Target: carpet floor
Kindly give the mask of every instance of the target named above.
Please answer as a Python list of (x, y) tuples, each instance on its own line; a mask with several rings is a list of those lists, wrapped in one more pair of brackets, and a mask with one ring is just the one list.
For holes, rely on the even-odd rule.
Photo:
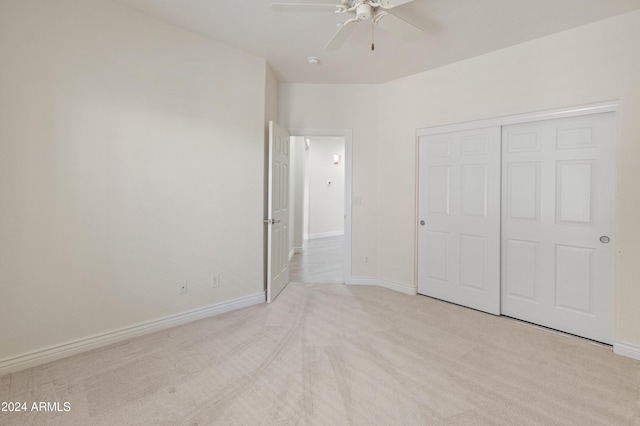
[(34, 401), (59, 402), (61, 411), (0, 412), (1, 425), (456, 425), (640, 425), (640, 362), (614, 354), (610, 347), (530, 326), (504, 317), (497, 317), (422, 296), (411, 296), (377, 287), (291, 283), (274, 303), (257, 305), (162, 331), (30, 369), (0, 377), (0, 401), (26, 402), (30, 409)]

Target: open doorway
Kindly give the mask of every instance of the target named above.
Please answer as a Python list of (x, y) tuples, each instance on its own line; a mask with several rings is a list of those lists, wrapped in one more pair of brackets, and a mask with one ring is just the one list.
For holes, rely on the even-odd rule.
[(350, 131), (311, 131), (291, 130), (291, 175), (290, 186), (291, 190), (290, 241), (290, 281), (322, 283), (345, 283), (350, 273), (351, 177), (351, 144)]

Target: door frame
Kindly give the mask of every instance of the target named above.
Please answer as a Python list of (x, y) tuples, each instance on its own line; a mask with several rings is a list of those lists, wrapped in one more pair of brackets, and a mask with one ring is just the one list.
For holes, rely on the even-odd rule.
[(352, 230), (352, 143), (352, 129), (319, 129), (297, 128), (288, 128), (291, 137), (338, 137), (343, 138), (345, 142), (344, 171), (344, 201), (345, 219), (344, 228), (345, 246), (344, 255), (343, 282), (348, 283), (351, 276), (351, 250), (352, 244), (351, 240)]
[(617, 112), (619, 108), (619, 102), (616, 100), (598, 103), (540, 111), (512, 115), (500, 117), (484, 119), (439, 126), (417, 129), (416, 134), (416, 154), (418, 147), (418, 140), (420, 136), (425, 136), (467, 130), (477, 129), (486, 127), (503, 126), (531, 122), (595, 114), (607, 112)]

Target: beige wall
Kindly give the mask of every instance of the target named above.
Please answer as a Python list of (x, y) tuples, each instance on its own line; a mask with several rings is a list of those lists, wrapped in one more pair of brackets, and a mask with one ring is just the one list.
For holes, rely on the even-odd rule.
[(305, 138), (300, 136), (293, 136), (291, 140), (290, 153), (291, 151), (290, 164), (290, 207), (290, 251), (296, 251), (300, 252), (303, 249), (305, 197), (305, 181), (307, 164), (307, 152), (305, 148)]
[(265, 125), (268, 129), (268, 121), (273, 121), (278, 122), (279, 92), (279, 83), (271, 66), (265, 62), (266, 71), (265, 74)]
[[(356, 276), (371, 277), (378, 276), (375, 269), (376, 247), (376, 236), (378, 201), (376, 184), (372, 185), (372, 179), (376, 179), (378, 135), (378, 99), (379, 87), (375, 85), (320, 85), (298, 84), (280, 84), (280, 99), (279, 118), (282, 126), (289, 128), (308, 129), (353, 129), (352, 157), (353, 161), (352, 177), (353, 197), (361, 196), (362, 204), (352, 206), (352, 274)], [(364, 259), (367, 255), (371, 258), (370, 264), (365, 264)]]
[[(267, 198), (269, 182), (269, 147), (268, 143), (269, 137), (269, 121), (278, 122), (279, 94), (279, 83), (271, 66), (265, 62), (266, 71), (265, 78), (265, 94), (264, 92), (265, 106), (264, 137), (265, 141), (263, 152), (263, 176), (262, 180), (263, 194), (263, 220), (267, 217), (268, 205), (268, 198)], [(267, 273), (267, 244), (268, 246), (267, 226), (263, 226), (262, 236), (263, 238), (263, 287), (266, 292), (267, 283), (266, 281)]]
[[(263, 185), (265, 112), (277, 108), (277, 92), (264, 60), (149, 18), (114, 3), (101, 0), (1, 0), (0, 5), (0, 143), (0, 287), (0, 360), (263, 291)], [(210, 289), (210, 274), (221, 274), (221, 288)], [(188, 294), (178, 295), (178, 282), (188, 280)]]
[[(276, 93), (277, 82), (264, 60), (165, 24), (104, 0), (0, 0), (0, 118), (0, 201), (0, 342), (0, 360), (263, 291), (264, 121), (278, 117), (284, 127), (312, 129), (353, 129), (353, 195), (363, 202), (353, 207), (352, 274), (415, 286), (415, 129), (614, 99), (620, 101), (619, 122), (615, 339), (639, 345), (640, 267), (640, 197), (636, 196), (640, 173), (640, 12), (631, 13), (382, 85), (325, 85), (283, 84)], [(214, 291), (208, 286), (211, 273), (221, 273), (222, 286)], [(177, 282), (188, 279), (189, 293), (178, 296)]]
[[(344, 232), (344, 217), (345, 213), (344, 200), (345, 169), (344, 164), (345, 142), (343, 138), (321, 137), (309, 137), (310, 147), (308, 151), (308, 166), (307, 171), (309, 175), (309, 207), (308, 211), (309, 221), (309, 228), (308, 233), (310, 238), (322, 236), (324, 234), (332, 234)], [(342, 159), (338, 165), (333, 164), (333, 154), (338, 154)], [(327, 181), (331, 181), (331, 185), (328, 185)]]
[[(640, 12), (634, 12), (561, 33), (378, 86), (379, 102), (358, 98), (351, 87), (302, 85), (281, 88), (281, 119), (299, 127), (302, 121), (314, 126), (336, 127), (341, 126), (354, 128), (354, 179), (360, 186), (353, 193), (364, 192), (377, 201), (377, 210), (368, 212), (366, 227), (354, 217), (354, 229), (377, 231), (375, 266), (376, 277), (383, 280), (415, 285), (416, 186), (415, 139), (416, 129), (549, 109), (614, 100), (620, 101), (618, 160), (616, 298), (615, 339), (640, 345), (640, 287), (638, 278), (640, 274), (640, 227), (637, 219), (640, 215), (640, 198), (637, 194), (640, 171), (640, 43)], [(354, 233), (353, 258), (358, 259), (367, 247), (357, 242), (358, 238), (366, 238), (360, 233)], [(361, 114), (363, 110), (373, 113), (379, 109), (379, 120), (375, 123), (349, 116)]]

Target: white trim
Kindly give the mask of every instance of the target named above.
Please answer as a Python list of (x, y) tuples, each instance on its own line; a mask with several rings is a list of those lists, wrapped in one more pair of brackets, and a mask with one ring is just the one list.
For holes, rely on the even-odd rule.
[(330, 232), (326, 232), (322, 233), (310, 234), (307, 235), (307, 239), (311, 240), (314, 239), (319, 239), (332, 237), (341, 236), (342, 236), (346, 233), (343, 231), (334, 231)]
[(357, 277), (351, 277), (347, 280), (346, 284), (351, 285), (361, 285), (378, 286), (403, 293), (410, 295), (417, 295), (417, 288), (412, 285), (401, 283), (378, 279), (373, 278)]
[(226, 312), (247, 307), (265, 302), (265, 291), (255, 294), (219, 303), (205, 307), (143, 323), (53, 346), (43, 349), (0, 360), (0, 376), (60, 359), (83, 352), (115, 343), (135, 337), (144, 335)]
[(352, 145), (353, 133), (352, 129), (312, 129), (290, 128), (289, 131), (292, 136), (311, 137), (315, 136), (324, 137), (342, 137), (345, 141), (345, 156), (344, 161), (345, 169), (344, 196), (345, 224), (344, 229), (345, 241), (343, 281), (347, 281), (351, 275), (351, 254), (352, 244), (351, 240), (352, 220), (352, 172), (353, 168)]
[(615, 340), (613, 346), (614, 353), (619, 355), (628, 357), (636, 360), (640, 360), (640, 345), (637, 345)]
[(616, 112), (619, 107), (618, 101), (610, 101), (586, 105), (562, 108), (551, 110), (534, 112), (514, 115), (460, 123), (426, 128), (417, 129), (417, 137), (430, 135), (491, 127), (501, 126), (570, 117), (608, 112)]
[(303, 247), (295, 247), (294, 250), (294, 254), (300, 254), (304, 252), (304, 251)]
[(290, 263), (295, 253), (295, 248), (292, 248), (289, 253), (288, 258), (288, 260)]

